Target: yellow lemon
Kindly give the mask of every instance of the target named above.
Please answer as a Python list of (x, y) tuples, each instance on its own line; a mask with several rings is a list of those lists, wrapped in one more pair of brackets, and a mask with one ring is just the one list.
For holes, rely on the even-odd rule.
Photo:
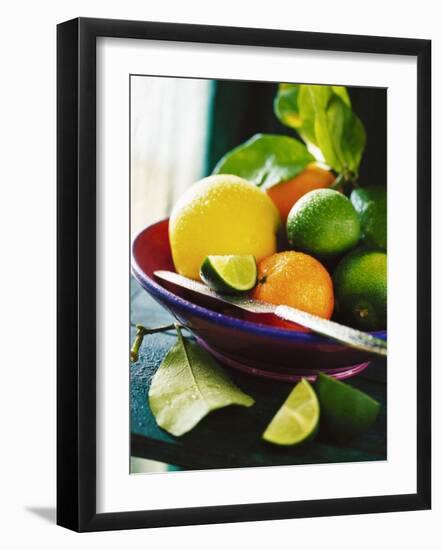
[(257, 261), (276, 252), (276, 235), (280, 220), (278, 211), (267, 194), (254, 185), (237, 176), (221, 174), (208, 177), (197, 182), (186, 191), (174, 207), (169, 222), (169, 236), (174, 264), (177, 272), (192, 279), (199, 279), (200, 266), (208, 255), (253, 255)]

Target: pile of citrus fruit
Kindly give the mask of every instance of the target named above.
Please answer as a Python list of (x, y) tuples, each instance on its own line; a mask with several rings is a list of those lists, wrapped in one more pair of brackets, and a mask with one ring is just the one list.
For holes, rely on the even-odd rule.
[[(224, 155), (215, 166), (212, 175), (197, 182), (187, 190), (175, 206), (169, 219), (169, 241), (176, 272), (193, 279), (200, 279), (218, 293), (247, 293), (252, 298), (275, 305), (289, 306), (326, 319), (334, 318), (338, 322), (366, 331), (384, 330), (387, 323), (386, 188), (378, 185), (358, 186), (359, 168), (366, 143), (364, 124), (353, 111), (350, 95), (344, 86), (280, 83), (274, 102), (274, 113), (281, 123), (297, 133), (301, 141), (286, 135), (256, 134)], [(296, 385), (262, 434), (265, 441), (281, 445), (294, 445), (314, 438), (320, 421), (337, 441), (342, 442), (367, 430), (376, 420), (381, 406), (377, 401), (354, 388), (320, 373), (313, 388), (305, 378)], [(263, 322), (279, 325), (286, 329), (301, 331), (308, 330), (268, 314)]]
[[(356, 187), (349, 196), (333, 188), (335, 178), (331, 172), (310, 164), (305, 170), (295, 177), (264, 190), (236, 175), (220, 174), (204, 178), (188, 189), (174, 207), (169, 224), (169, 236), (173, 260), (177, 272), (193, 279), (201, 279), (220, 293), (250, 292), (255, 299), (278, 305), (288, 305), (327, 319), (334, 318), (349, 325), (369, 331), (385, 329), (387, 297), (386, 216), (386, 189), (379, 186)], [(295, 330), (305, 330), (298, 326), (275, 318), (274, 323)]]

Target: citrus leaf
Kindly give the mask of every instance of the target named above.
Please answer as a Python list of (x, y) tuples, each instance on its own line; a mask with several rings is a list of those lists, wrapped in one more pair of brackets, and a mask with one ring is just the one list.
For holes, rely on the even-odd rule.
[(315, 129), (315, 108), (310, 90), (311, 86), (300, 85), (298, 104), (299, 110), (299, 115), (302, 122), (298, 130), (298, 132), (304, 141), (318, 147), (318, 142)]
[(269, 188), (277, 184), (291, 179), (304, 170), (308, 164), (314, 161), (314, 157), (309, 153), (305, 145), (296, 139), (281, 135), (257, 134), (247, 141), (229, 152), (219, 161), (214, 170), (213, 174), (233, 174), (241, 177), (265, 189)]
[(364, 127), (359, 119), (343, 101), (337, 96), (333, 96), (324, 111), (321, 107), (317, 114), (316, 123), (318, 125), (317, 132), (318, 144), (325, 157), (326, 162), (335, 170), (342, 173), (350, 173), (357, 175), (366, 140)]
[(351, 103), (350, 98), (346, 89), (346, 87), (342, 86), (331, 86), (332, 91), (341, 98), (342, 101), (349, 107), (351, 107)]
[(149, 392), (149, 404), (158, 425), (175, 436), (180, 436), (191, 430), (209, 413), (214, 410), (231, 405), (241, 405), (249, 408), (255, 401), (249, 396), (241, 391), (227, 376), (221, 368), (208, 353), (193, 341), (185, 340), (178, 328), (178, 339), (175, 345), (170, 349), (152, 380)]
[(297, 129), (302, 126), (302, 121), (299, 114), (298, 101), (298, 97), (300, 88), (299, 85), (279, 84), (278, 92), (274, 100), (274, 111), (278, 119), (285, 125), (292, 128)]
[(274, 100), (274, 111), (278, 119), (285, 125), (296, 130), (302, 139), (308, 144), (312, 144), (316, 145), (316, 140), (314, 130), (314, 111), (310, 95), (306, 86), (297, 84), (280, 84)]
[(357, 177), (360, 163), (365, 146), (366, 139), (365, 130), (361, 121), (352, 111), (351, 103), (347, 90), (344, 86), (333, 86), (292, 84), (284, 84), (279, 86), (278, 92), (274, 101), (274, 110), (276, 115), (282, 123), (294, 129), (305, 142), (318, 161), (322, 161), (328, 164), (330, 168), (340, 173), (349, 174)]
[(309, 86), (308, 91), (310, 95), (314, 112), (314, 128), (316, 140), (316, 144), (320, 149), (326, 163), (335, 170), (340, 173), (344, 171), (344, 165), (340, 157), (335, 138), (339, 135), (339, 128), (334, 128), (330, 122), (328, 115), (327, 109), (331, 96), (331, 88), (323, 86)]
[(365, 148), (366, 138), (365, 130), (361, 121), (351, 110), (347, 105), (337, 98), (333, 98), (328, 107), (327, 112), (327, 121), (334, 145), (336, 151), (344, 170), (349, 171), (357, 175), (363, 152)]

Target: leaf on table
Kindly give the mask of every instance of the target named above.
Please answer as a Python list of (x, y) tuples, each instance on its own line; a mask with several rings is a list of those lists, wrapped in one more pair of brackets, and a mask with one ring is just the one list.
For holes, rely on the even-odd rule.
[(274, 110), (276, 115), (282, 123), (294, 129), (306, 143), (310, 151), (315, 155), (317, 160), (325, 162), (328, 166), (337, 172), (357, 176), (366, 140), (365, 130), (363, 124), (353, 111), (348, 93), (344, 86), (309, 85), (301, 84), (281, 84), (274, 101)]
[(213, 174), (233, 174), (243, 178), (265, 189), (269, 188), (281, 182), (290, 180), (304, 170), (308, 164), (315, 160), (313, 156), (302, 142), (288, 136), (264, 134), (257, 134), (247, 141), (229, 152), (219, 161), (214, 170)]
[(149, 404), (158, 425), (175, 436), (180, 436), (191, 430), (211, 411), (231, 405), (251, 406), (255, 403), (251, 397), (241, 391), (228, 377), (212, 357), (195, 342), (184, 339), (179, 329), (178, 339), (175, 345), (170, 349), (152, 380), (149, 393)]

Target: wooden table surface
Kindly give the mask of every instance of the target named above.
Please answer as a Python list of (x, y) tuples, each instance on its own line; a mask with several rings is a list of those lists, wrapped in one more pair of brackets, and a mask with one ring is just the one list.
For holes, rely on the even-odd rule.
[[(175, 336), (172, 332), (146, 336), (142, 345), (138, 362), (131, 364), (130, 372), (131, 440), (131, 455), (164, 462), (186, 469), (199, 469), (345, 462), (385, 460), (387, 456), (386, 445), (386, 368), (384, 359), (376, 360), (360, 375), (347, 381), (351, 385), (360, 389), (379, 401), (382, 405), (380, 414), (374, 426), (367, 432), (344, 445), (338, 445), (321, 429), (314, 440), (295, 447), (278, 447), (265, 442), (260, 438), (266, 426), (292, 389), (293, 385), (250, 376), (231, 369), (227, 371), (237, 385), (255, 399), (255, 405), (249, 408), (231, 406), (211, 413), (190, 432), (178, 438), (167, 433), (157, 425), (148, 404), (148, 393), (151, 380), (166, 353), (175, 341)], [(132, 280), (131, 295), (131, 337), (135, 334), (134, 324), (141, 323), (147, 326), (157, 326), (171, 321), (171, 316), (145, 293), (136, 282)]]

